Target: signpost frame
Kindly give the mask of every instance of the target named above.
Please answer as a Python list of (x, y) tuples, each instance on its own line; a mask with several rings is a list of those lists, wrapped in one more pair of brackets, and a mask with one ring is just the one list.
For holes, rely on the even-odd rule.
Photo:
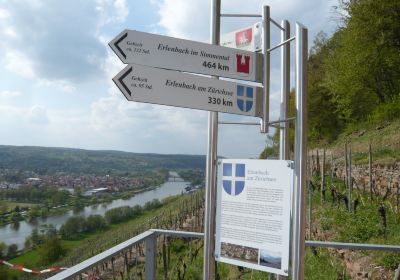
[[(210, 111), (208, 115), (208, 139), (206, 163), (205, 202), (204, 250), (203, 273), (203, 280), (216, 279), (216, 263), (214, 254), (215, 250), (215, 227), (216, 215), (217, 170), (217, 156), (218, 134), (218, 112), (212, 112)], [(212, 0), (211, 5), (210, 43), (217, 45), (219, 44), (220, 34), (220, 18), (221, 0)], [(211, 77), (217, 79), (217, 77)]]

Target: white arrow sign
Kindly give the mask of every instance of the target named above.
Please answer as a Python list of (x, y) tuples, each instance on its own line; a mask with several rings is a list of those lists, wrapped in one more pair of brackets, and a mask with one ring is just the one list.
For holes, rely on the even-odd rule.
[(236, 79), (262, 82), (262, 54), (240, 50), (193, 41), (152, 34), (131, 30), (125, 30), (109, 43), (110, 46), (120, 59), (126, 64), (131, 63), (161, 68), (225, 77)]
[(261, 88), (232, 82), (208, 78), (196, 75), (132, 64), (127, 66), (119, 73), (115, 76), (113, 80), (128, 100), (140, 102), (173, 106), (244, 115), (262, 117), (262, 92)]

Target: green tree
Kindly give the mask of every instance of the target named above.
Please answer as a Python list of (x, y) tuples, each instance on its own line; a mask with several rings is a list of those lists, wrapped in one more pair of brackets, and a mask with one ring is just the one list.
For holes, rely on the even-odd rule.
[(60, 240), (57, 236), (53, 236), (46, 239), (44, 244), (40, 247), (39, 251), (39, 255), (40, 259), (43, 264), (50, 264), (58, 260), (63, 256), (65, 255), (66, 251), (63, 247)]
[(71, 239), (75, 238), (80, 234), (86, 231), (87, 227), (86, 219), (84, 217), (80, 216), (73, 216), (68, 219), (60, 228), (59, 232), (63, 239)]
[(106, 222), (104, 218), (100, 215), (90, 215), (86, 220), (86, 228), (87, 232), (91, 232), (96, 230), (103, 229), (106, 227)]
[(260, 155), (259, 158), (262, 159), (278, 158), (279, 156), (279, 129), (277, 129), (274, 134), (273, 136), (267, 135), (267, 138), (266, 142), (267, 144), (265, 148)]
[(32, 229), (31, 235), (29, 237), (31, 241), (31, 245), (34, 247), (35, 247), (41, 243), (42, 241), (37, 228), (33, 228), (35, 229)]
[(25, 250), (29, 250), (31, 249), (33, 245), (32, 246), (32, 241), (30, 237), (27, 237), (25, 240), (24, 244), (24, 248)]
[(40, 215), (40, 207), (38, 206), (34, 206), (30, 208), (27, 214), (28, 218), (29, 221), (33, 221), (34, 219)]
[(10, 221), (14, 223), (18, 223), (21, 219), (22, 221), (22, 217), (20, 213), (18, 212), (12, 212), (10, 216)]
[(0, 258), (4, 258), (6, 254), (6, 249), (7, 247), (5, 243), (1, 241), (0, 244)]
[(18, 246), (16, 244), (12, 244), (8, 246), (7, 252), (7, 256), (8, 258), (12, 258), (16, 256), (18, 251)]
[(344, 27), (333, 35), (333, 45), (326, 64), (326, 87), (333, 94), (342, 118), (345, 122), (353, 122), (365, 119), (375, 110), (380, 110), (380, 105), (392, 101), (400, 95), (400, 57), (399, 53), (400, 43), (400, 19), (399, 14), (400, 2), (391, 0), (344, 0), (342, 6), (345, 15), (343, 19)]
[(342, 123), (339, 117), (336, 103), (331, 91), (327, 88), (325, 80), (326, 74), (326, 62), (332, 49), (333, 49), (335, 38), (328, 40), (325, 33), (321, 32), (317, 34), (309, 55), (308, 64), (308, 117), (309, 133), (308, 137), (311, 143), (322, 142), (330, 142), (334, 140), (340, 132), (342, 128)]

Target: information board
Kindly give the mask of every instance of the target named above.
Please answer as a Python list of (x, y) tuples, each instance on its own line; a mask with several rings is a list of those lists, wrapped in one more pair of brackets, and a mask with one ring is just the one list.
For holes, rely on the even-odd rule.
[(223, 159), (219, 167), (218, 178), (215, 257), (217, 261), (287, 276), (289, 264), (290, 226), (291, 192), (293, 181), (293, 162), (282, 160), (253, 160)]

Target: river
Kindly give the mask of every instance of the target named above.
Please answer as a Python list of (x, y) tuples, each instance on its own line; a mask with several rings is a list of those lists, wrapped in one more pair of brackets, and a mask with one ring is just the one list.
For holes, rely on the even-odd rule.
[(21, 221), (17, 227), (15, 225), (9, 224), (4, 226), (0, 226), (0, 241), (4, 242), (7, 246), (14, 243), (17, 244), (19, 249), (23, 248), (25, 240), (31, 233), (34, 228), (40, 229), (40, 226), (44, 224), (51, 224), (59, 229), (62, 224), (65, 223), (68, 218), (75, 215), (80, 215), (86, 217), (92, 215), (104, 215), (107, 210), (122, 206), (131, 206), (138, 205), (142, 206), (147, 202), (156, 199), (161, 200), (169, 196), (180, 194), (185, 191), (185, 188), (188, 182), (178, 181), (168, 181), (157, 188), (137, 194), (129, 199), (117, 199), (108, 204), (104, 204), (88, 206), (83, 209), (79, 212), (69, 211), (59, 215), (50, 216), (45, 218), (39, 218), (34, 222)]

